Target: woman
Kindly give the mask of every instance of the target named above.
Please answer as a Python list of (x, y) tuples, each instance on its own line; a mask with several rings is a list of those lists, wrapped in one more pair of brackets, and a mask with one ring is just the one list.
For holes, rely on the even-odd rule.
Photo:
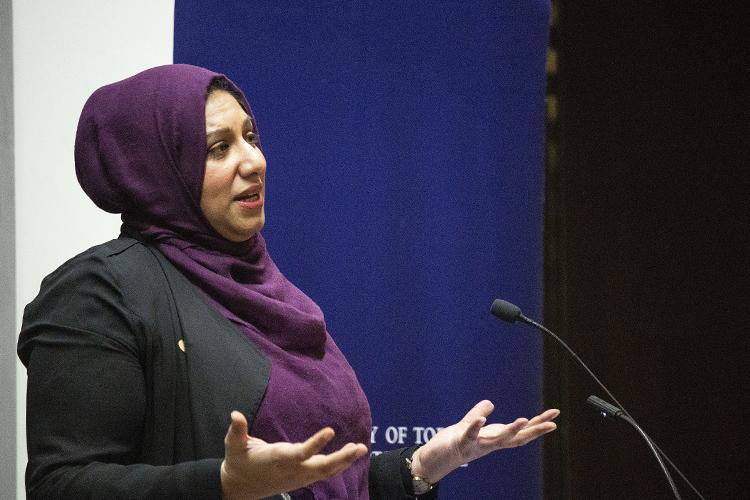
[(283, 276), (268, 255), (263, 238), (266, 166), (251, 109), (241, 91), (224, 76), (188, 64), (157, 67), (97, 90), (83, 108), (76, 139), (76, 171), (82, 188), (101, 209), (122, 214), (121, 237), (76, 256), (46, 278), (37, 297), (26, 309), (17, 352), (28, 369), (28, 465), (26, 479), (29, 498), (280, 498), (409, 498), (415, 494), (436, 495), (432, 485), (456, 467), (497, 449), (520, 445), (555, 429), (556, 409), (506, 425), (484, 425), (493, 405), (485, 400), (422, 447), (387, 452), (370, 460), (367, 451), (371, 422), (368, 403), (351, 368), (327, 332), (320, 308)]

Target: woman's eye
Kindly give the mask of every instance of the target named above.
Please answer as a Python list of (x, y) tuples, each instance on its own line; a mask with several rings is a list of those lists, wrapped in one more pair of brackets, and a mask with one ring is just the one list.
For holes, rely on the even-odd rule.
[(212, 157), (217, 158), (223, 156), (225, 152), (229, 149), (229, 145), (225, 142), (221, 142), (209, 148), (208, 154)]
[(252, 132), (247, 132), (245, 136), (247, 142), (251, 144), (257, 144), (259, 143), (259, 139), (258, 135), (254, 132), (250, 131)]

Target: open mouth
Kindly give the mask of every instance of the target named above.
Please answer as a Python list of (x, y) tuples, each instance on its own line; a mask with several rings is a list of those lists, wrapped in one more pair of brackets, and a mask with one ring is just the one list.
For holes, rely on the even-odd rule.
[(257, 201), (260, 199), (260, 195), (257, 193), (253, 194), (242, 195), (235, 198), (236, 201), (248, 201), (252, 202), (253, 201)]

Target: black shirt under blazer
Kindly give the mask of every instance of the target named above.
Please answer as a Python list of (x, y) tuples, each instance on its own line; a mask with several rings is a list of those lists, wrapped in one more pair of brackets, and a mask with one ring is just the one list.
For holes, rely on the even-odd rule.
[[(159, 252), (133, 238), (122, 238), (91, 248), (62, 265), (42, 282), (40, 293), (26, 308), (17, 351), (28, 372), (27, 425), (29, 461), (26, 473), (27, 498), (106, 499), (221, 499), (220, 466), (224, 453), (223, 442), (232, 409), (242, 411), (251, 424), (269, 380), (270, 362), (240, 330), (205, 302), (200, 292)], [(411, 482), (402, 458), (414, 450), (392, 450), (372, 459), (369, 484), (371, 498), (397, 500), (411, 497)]]

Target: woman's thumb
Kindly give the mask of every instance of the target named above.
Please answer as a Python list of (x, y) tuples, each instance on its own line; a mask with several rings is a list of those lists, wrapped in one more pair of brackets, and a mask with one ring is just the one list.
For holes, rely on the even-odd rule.
[(225, 439), (225, 447), (227, 448), (231, 447), (234, 448), (238, 447), (245, 448), (247, 443), (248, 435), (248, 425), (245, 417), (240, 411), (233, 411), (230, 416), (231, 420)]

